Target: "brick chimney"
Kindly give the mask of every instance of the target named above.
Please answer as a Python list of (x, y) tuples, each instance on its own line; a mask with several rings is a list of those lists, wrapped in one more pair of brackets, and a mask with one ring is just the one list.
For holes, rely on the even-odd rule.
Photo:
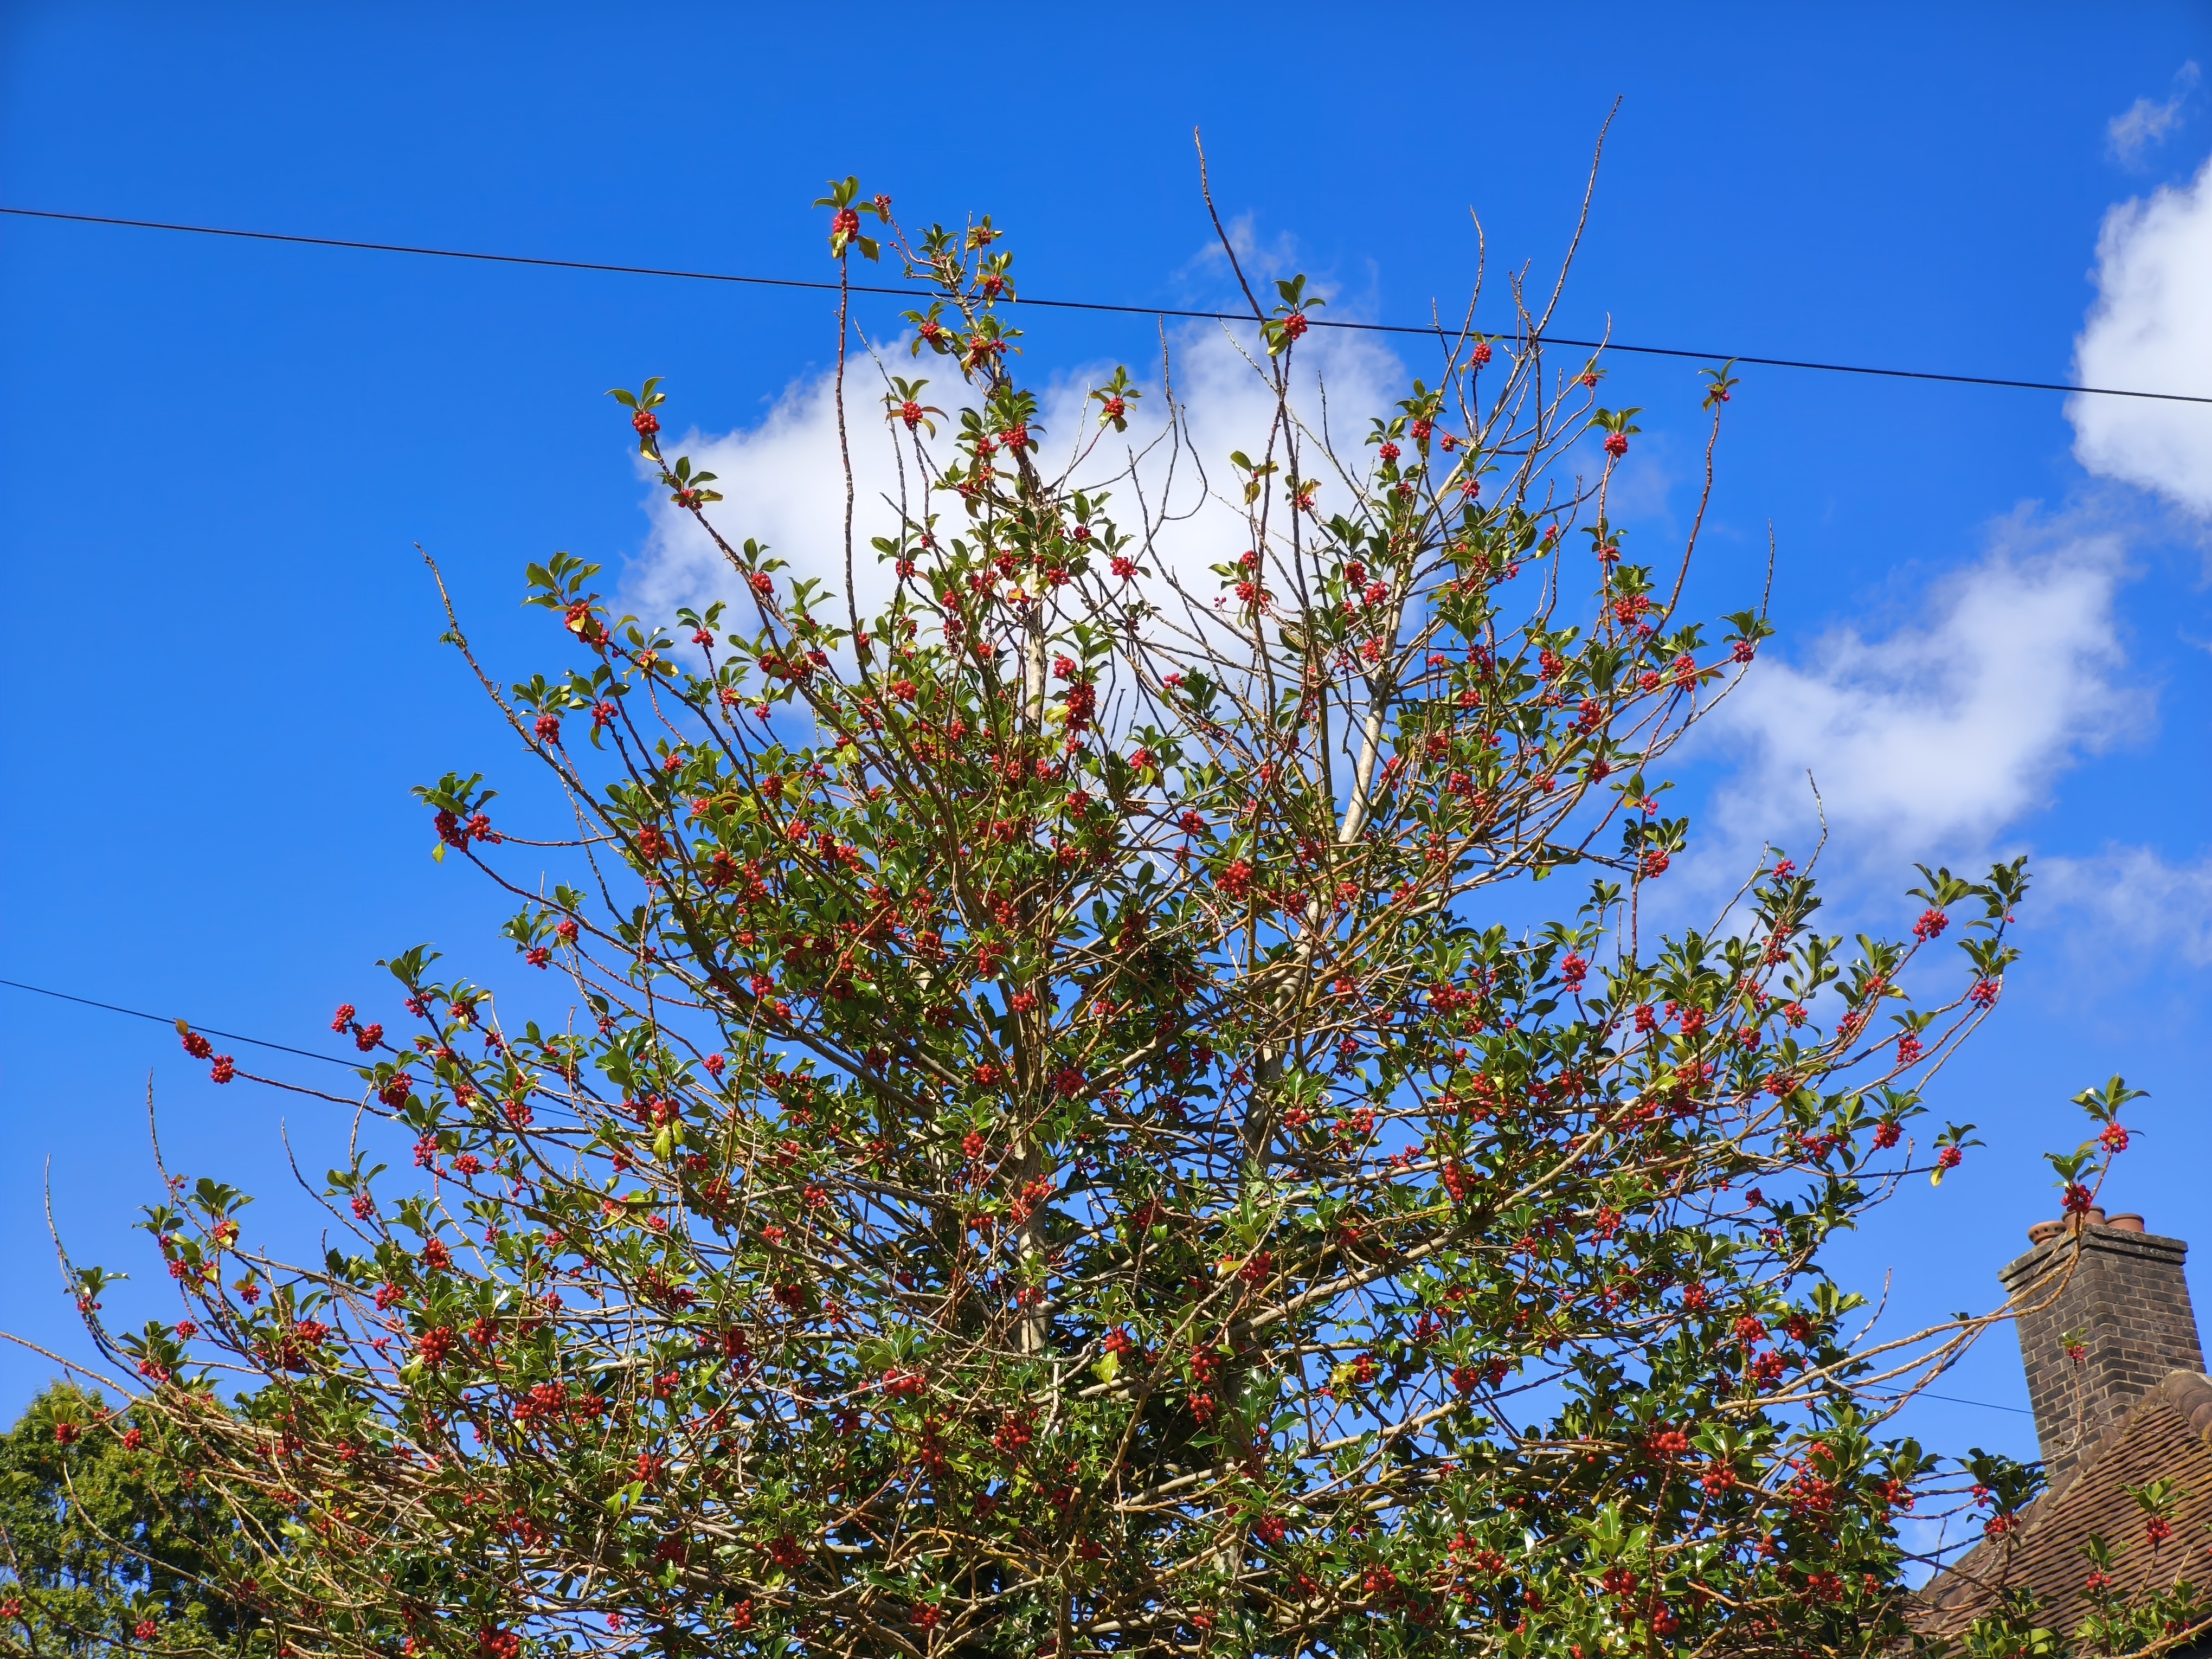
[[(2177, 1370), (2202, 1373), (2204, 1363), (2184, 1273), (2185, 1242), (2148, 1234), (2140, 1215), (2106, 1216), (2094, 1208), (2079, 1223), (2048, 1221), (2029, 1229), (2030, 1249), (1999, 1273), (2014, 1308), (2041, 1454), (2053, 1494), (2061, 1490), (2076, 1466), (2139, 1400)], [(2068, 1333), (2076, 1333), (2085, 1352), (2078, 1363), (2066, 1353)]]

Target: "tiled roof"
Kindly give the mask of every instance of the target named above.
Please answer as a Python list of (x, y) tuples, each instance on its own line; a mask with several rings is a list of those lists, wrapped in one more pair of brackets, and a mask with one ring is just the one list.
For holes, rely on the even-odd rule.
[[(2212, 1378), (2192, 1371), (2176, 1371), (2140, 1401), (2057, 1490), (2045, 1494), (2026, 1512), (2021, 1527), (2002, 1539), (1984, 1541), (1928, 1587), (1923, 1596), (1929, 1633), (1956, 1634), (1990, 1607), (2001, 1589), (2032, 1589), (2040, 1600), (2039, 1623), (2069, 1638), (2090, 1610), (2083, 1583), (2090, 1567), (2081, 1550), (2094, 1533), (2115, 1549), (2114, 1590), (2126, 1597), (2152, 1583), (2166, 1588), (2185, 1572), (2202, 1584), (2212, 1559)], [(2154, 1552), (2144, 1541), (2142, 1512), (2127, 1489), (2161, 1478), (2170, 1478), (2188, 1492), (2172, 1515), (2172, 1535)]]

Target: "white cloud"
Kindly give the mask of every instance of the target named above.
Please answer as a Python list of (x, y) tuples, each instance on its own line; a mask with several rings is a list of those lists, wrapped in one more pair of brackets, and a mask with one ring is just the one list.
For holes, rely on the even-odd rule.
[(2162, 103), (2144, 95), (2107, 124), (2107, 149), (2115, 160), (2130, 167), (2139, 161), (2145, 149), (2159, 143), (2181, 123), (2186, 107), (2201, 76), (2197, 64), (2191, 60), (2174, 76), (2172, 94)]
[[(1213, 579), (1198, 576), (1212, 560), (1232, 558), (1250, 544), (1241, 506), (1218, 498), (1237, 485), (1226, 459), (1232, 449), (1261, 455), (1275, 412), (1274, 394), (1255, 366), (1267, 362), (1250, 329), (1232, 335), (1217, 325), (1200, 325), (1182, 337), (1175, 368), (1177, 401), (1185, 408), (1189, 446), (1216, 500), (1164, 540), (1164, 557), (1194, 587), (1210, 593)], [(1291, 397), (1292, 413), (1313, 439), (1324, 439), (1355, 475), (1372, 461), (1364, 442), (1371, 416), (1388, 414), (1406, 387), (1406, 370), (1395, 356), (1365, 335), (1322, 329), (1307, 336), (1292, 359), (1298, 367)], [(1348, 493), (1308, 439), (1301, 438), (1304, 471), (1322, 480), (1317, 501), (1322, 511), (1349, 506)], [(1178, 512), (1194, 505), (1195, 480), (1187, 465), (1173, 505)], [(1147, 483), (1157, 498), (1164, 455), (1156, 457)]]
[[(1126, 438), (1109, 434), (1076, 474), (1079, 480), (1108, 478), (1152, 445), (1137, 465), (1138, 490), (1126, 478), (1112, 484), (1112, 512), (1126, 532), (1139, 526), (1139, 495), (1159, 527), (1154, 564), (1164, 564), (1204, 595), (1214, 591), (1207, 564), (1232, 559), (1249, 544), (1240, 511), (1214, 497), (1229, 486), (1231, 450), (1262, 451), (1274, 410), (1272, 392), (1229, 333), (1208, 325), (1178, 336), (1172, 368), (1189, 450), (1158, 443), (1165, 416), (1157, 374), (1147, 379)], [(757, 425), (720, 435), (693, 432), (664, 447), (714, 473), (724, 499), (708, 514), (733, 544), (754, 538), (794, 568), (842, 594), (844, 578), (844, 489), (831, 379), (827, 374), (792, 384)], [(949, 359), (925, 353), (917, 362), (900, 342), (886, 348), (881, 371), (862, 356), (848, 363), (847, 410), (854, 477), (854, 574), (864, 617), (887, 599), (892, 579), (869, 544), (871, 537), (896, 532), (902, 498), (914, 514), (924, 511), (909, 453), (903, 482), (882, 411), (883, 374), (930, 377), (927, 399), (956, 411), (966, 392)], [(1295, 409), (1318, 432), (1325, 410), (1340, 453), (1364, 465), (1367, 416), (1385, 411), (1403, 385), (1405, 369), (1389, 350), (1358, 334), (1316, 330), (1299, 347)], [(653, 528), (626, 581), (626, 601), (647, 617), (664, 618), (678, 605), (736, 596), (737, 575), (699, 526), (656, 489), (648, 507)], [(1066, 465), (1080, 435), (1096, 429), (1096, 405), (1086, 405), (1089, 388), (1110, 371), (1064, 376), (1042, 391), (1041, 465)], [(963, 516), (949, 495), (930, 503), (951, 532)], [(1325, 483), (1319, 498), (1324, 511), (1346, 491)]]
[[(735, 546), (754, 538), (799, 570), (844, 591), (844, 477), (839, 450), (833, 378), (828, 374), (789, 386), (758, 425), (727, 434), (687, 434), (680, 442), (664, 441), (665, 453), (688, 455), (696, 466), (712, 472), (725, 501), (708, 510), (718, 528)], [(650, 619), (664, 620), (677, 605), (733, 599), (741, 586), (734, 571), (708, 537), (657, 487), (651, 499), (652, 532), (626, 583), (628, 601)], [(848, 412), (854, 466), (854, 577), (865, 615), (888, 593), (888, 580), (869, 544), (869, 536), (895, 531), (898, 516), (883, 500), (901, 498), (897, 460), (882, 419), (878, 373), (864, 357), (848, 368)], [(932, 400), (940, 401), (941, 385), (932, 387)]]
[[(1229, 246), (1248, 276), (1261, 291), (1279, 274), (1292, 274), (1300, 261), (1297, 237), (1289, 230), (1279, 231), (1272, 241), (1263, 242), (1259, 235), (1255, 215), (1249, 211), (1231, 217), (1225, 225)], [(1210, 240), (1204, 243), (1179, 274), (1187, 278), (1201, 272), (1209, 283), (1217, 286), (1233, 276), (1228, 252), (1218, 240)], [(1334, 298), (1334, 289), (1316, 289)]]
[(1721, 788), (1717, 818), (1747, 836), (1765, 836), (1804, 851), (1814, 821), (1810, 772), (1844, 859), (1959, 858), (1985, 851), (2008, 828), (2048, 803), (2056, 778), (2082, 752), (2110, 743), (2148, 716), (2148, 700), (2115, 683), (2123, 657), (2113, 614), (2113, 595), (2125, 572), (2117, 537), (2075, 520), (2033, 524), (2025, 510), (2000, 523), (1983, 559), (1933, 585), (1920, 605), (1920, 619), (1874, 638), (1848, 625), (1814, 642), (1800, 663), (1764, 659), (1713, 717), (1717, 735), (1744, 751), (1742, 769)]
[[(1742, 758), (1720, 791), (1720, 822), (1803, 848), (1813, 816), (1809, 769), (1852, 856), (1955, 856), (1978, 851), (2048, 800), (2054, 781), (2081, 752), (2108, 744), (2148, 713), (2148, 700), (2116, 683), (2122, 660), (2112, 600), (2124, 574), (2118, 537), (2081, 518), (2037, 523), (2025, 511), (1999, 524), (1985, 557), (1929, 589), (1916, 621), (1881, 634), (1845, 627), (1817, 641), (1794, 664), (1771, 650), (1709, 728)], [(727, 537), (760, 538), (802, 574), (842, 590), (843, 484), (829, 380), (795, 382), (757, 425), (670, 447), (715, 472), (726, 500), (711, 510)], [(1273, 411), (1272, 394), (1231, 337), (1209, 326), (1178, 337), (1173, 368), (1190, 450), (1155, 447), (1137, 468), (1146, 504), (1160, 527), (1155, 559), (1204, 596), (1213, 591), (1205, 567), (1249, 545), (1239, 510), (1201, 495), (1194, 454), (1215, 493), (1228, 486), (1228, 451), (1259, 449)], [(1316, 429), (1325, 404), (1339, 452), (1361, 465), (1367, 416), (1386, 410), (1405, 381), (1400, 361), (1364, 337), (1317, 331), (1301, 344), (1300, 413)], [(865, 616), (890, 588), (867, 540), (896, 527), (899, 480), (880, 412), (878, 372), (863, 358), (848, 369), (848, 409), (856, 478), (855, 563)], [(738, 578), (694, 524), (655, 493), (650, 538), (629, 574), (629, 600), (648, 617), (738, 592)], [(1094, 374), (1055, 381), (1044, 392), (1045, 462), (1063, 461), (1093, 420), (1083, 404)], [(1114, 459), (1097, 453), (1087, 472), (1109, 471), (1159, 433), (1162, 407), (1156, 374)], [(917, 372), (902, 348), (885, 360), (888, 372), (932, 373), (931, 396), (951, 408), (962, 388), (945, 361), (923, 356)], [(1137, 492), (1126, 479), (1115, 486), (1115, 513), (1133, 529)], [(1322, 507), (1345, 491), (1325, 484)]]
[(2042, 894), (2059, 913), (2071, 912), (2087, 924), (2077, 931), (2080, 938), (2112, 945), (2138, 963), (2178, 957), (2197, 967), (2212, 966), (2212, 854), (2188, 864), (2171, 864), (2157, 850), (2146, 847), (2111, 846), (2093, 858), (2049, 857), (2036, 861)]
[[(2075, 347), (2077, 377), (2081, 384), (2212, 397), (2212, 161), (2209, 161), (2188, 185), (2162, 187), (2148, 200), (2131, 200), (2108, 211), (2099, 238), (2098, 297)], [(2212, 517), (2212, 405), (2076, 394), (2068, 400), (2077, 459), (2090, 471), (2152, 489), (2195, 514)]]

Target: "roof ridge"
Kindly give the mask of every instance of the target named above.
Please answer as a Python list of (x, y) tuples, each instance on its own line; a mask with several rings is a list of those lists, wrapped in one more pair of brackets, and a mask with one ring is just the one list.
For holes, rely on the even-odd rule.
[(2191, 1431), (2212, 1447), (2212, 1375), (2179, 1369), (2169, 1375), (2143, 1399), (2158, 1398), (2188, 1422)]

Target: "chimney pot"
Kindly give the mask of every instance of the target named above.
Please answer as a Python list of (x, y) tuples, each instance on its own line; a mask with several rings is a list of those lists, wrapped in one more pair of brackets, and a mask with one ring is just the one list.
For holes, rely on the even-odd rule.
[(2140, 1234), (2147, 1231), (2144, 1218), (2141, 1214), (2130, 1212), (2112, 1216), (2104, 1224), (2113, 1230)]
[[(2078, 1222), (2071, 1218), (2046, 1221), (2031, 1225), (2027, 1235), (2032, 1246), (2039, 1246), (2069, 1231), (2076, 1231), (2081, 1223), (2094, 1226), (2107, 1225), (2104, 1209), (2092, 1206), (2082, 1214)], [(2134, 1231), (2142, 1231), (2141, 1217), (2136, 1217)]]

